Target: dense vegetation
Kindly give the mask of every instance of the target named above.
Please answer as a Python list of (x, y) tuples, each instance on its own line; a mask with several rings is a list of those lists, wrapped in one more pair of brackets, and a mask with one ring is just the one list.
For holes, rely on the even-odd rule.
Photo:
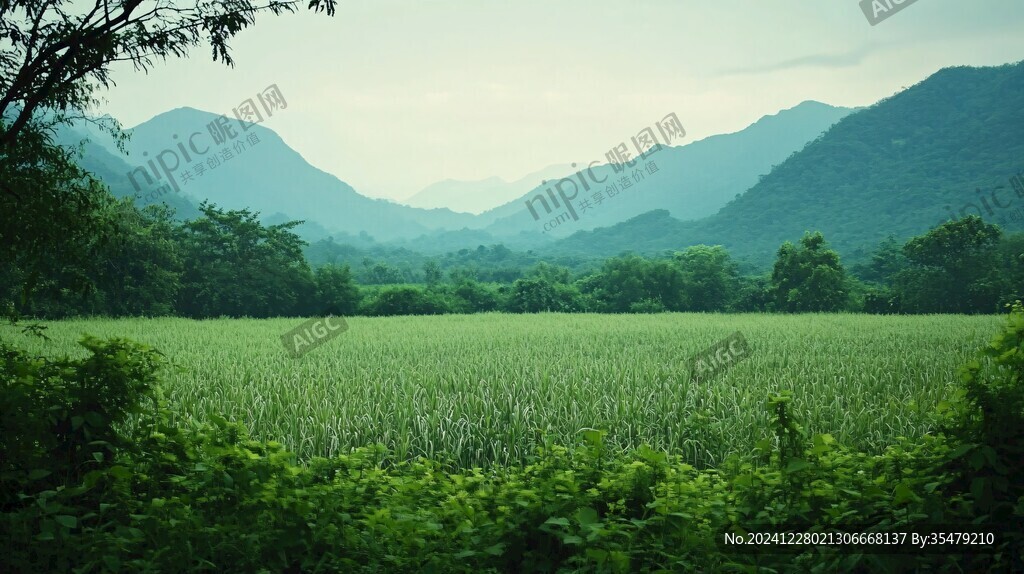
[[(350, 364), (344, 383), (369, 380), (370, 387), (340, 385), (337, 376), (307, 370), (316, 364), (307, 354), (282, 372), (251, 370), (275, 336), (215, 340), (193, 336), (221, 322), (161, 318), (195, 330), (157, 330), (186, 346), (170, 354), (120, 338), (83, 338), (84, 357), (60, 356), (59, 343), (35, 342), (35, 351), (0, 342), (0, 571), (463, 572), (1021, 570), (1024, 485), (1024, 308), (1018, 303), (994, 342), (960, 371), (959, 393), (948, 393), (959, 325), (979, 325), (991, 318), (862, 317), (862, 321), (921, 321), (928, 334), (888, 334), (896, 349), (873, 371), (837, 352), (856, 338), (876, 337), (879, 329), (822, 338), (842, 319), (825, 315), (780, 318), (816, 322), (819, 331), (790, 329), (790, 341), (765, 329), (748, 329), (763, 352), (724, 374), (761, 373), (760, 387), (717, 384), (689, 390), (678, 363), (690, 350), (673, 331), (643, 329), (637, 323), (681, 316), (632, 317), (620, 326), (621, 316), (499, 317), (503, 323), (537, 321), (520, 330), (490, 328), (493, 337), (459, 340), (444, 332), (423, 333), (447, 320), (480, 324), (496, 316), (352, 319), (374, 325), (390, 337), (361, 338), (363, 358)], [(117, 200), (77, 164), (73, 154), (52, 144), (50, 130), (88, 107), (96, 87), (109, 85), (109, 64), (123, 60), (145, 69), (153, 59), (180, 56), (208, 41), (216, 58), (230, 61), (227, 42), (263, 9), (246, 1), (135, 12), (136, 1), (83, 15), (66, 15), (59, 3), (31, 0), (0, 5), (0, 31), (8, 41), (0, 59), (0, 302), (16, 327), (31, 337), (44, 331), (17, 321), (19, 313), (49, 318), (83, 316), (289, 317), (318, 313), (390, 315), (501, 311), (781, 311), (990, 312), (1021, 295), (1021, 239), (973, 217), (955, 219), (903, 244), (891, 240), (861, 269), (846, 270), (822, 235), (781, 245), (771, 275), (743, 275), (722, 246), (694, 246), (669, 258), (614, 257), (587, 269), (541, 263), (494, 247), (419, 264), (414, 275), (395, 273), (385, 263), (310, 265), (293, 223), (263, 224), (254, 213), (204, 205), (185, 222), (165, 210)], [(904, 176), (875, 168), (868, 176), (891, 182), (934, 182), (941, 162), (965, 145), (973, 155), (968, 161), (988, 174), (1018, 150), (1003, 137), (1019, 124), (1019, 65), (995, 92), (974, 95), (988, 106), (995, 99), (1010, 103), (981, 117), (936, 97), (916, 109), (947, 121), (960, 140), (925, 130), (906, 135), (938, 160)], [(723, 544), (723, 534), (786, 530), (923, 533), (978, 528), (996, 537), (985, 549), (867, 553), (859, 543), (842, 550), (818, 544), (782, 554), (746, 554)], [(248, 384), (211, 389), (193, 412), (179, 399), (190, 390), (188, 360)], [(320, 403), (307, 433), (316, 388), (336, 393), (360, 409), (346, 427), (327, 418), (335, 405)], [(866, 169), (824, 162), (835, 173), (824, 179), (797, 173), (802, 188), (845, 190), (828, 184), (861, 176)], [(899, 165), (884, 125), (844, 124), (879, 130), (862, 141), (872, 156)], [(570, 398), (555, 408), (570, 427), (535, 428), (534, 404)], [(607, 340), (555, 340), (567, 331), (546, 325), (554, 317), (579, 336), (591, 334), (596, 321), (622, 329)], [(331, 430), (389, 428), (396, 436), (384, 446)], [(251, 420), (258, 430), (295, 443), (297, 454), (270, 440), (252, 440), (239, 422)], [(419, 343), (439, 343), (430, 353), (394, 335), (420, 320)], [(500, 360), (510, 341), (536, 352), (535, 361)], [(430, 411), (410, 411), (410, 401), (380, 401), (381, 389), (410, 394)], [(458, 373), (451, 366), (466, 349), (478, 353), (474, 368)], [(782, 197), (771, 175), (751, 198)], [(247, 391), (246, 412), (223, 415), (237, 395)], [(669, 352), (650, 357), (638, 342), (660, 341)], [(426, 382), (416, 368), (433, 361), (442, 374)], [(403, 371), (375, 387), (383, 363)], [(291, 429), (260, 430), (269, 413)], [(118, 329), (147, 329), (158, 320), (136, 319)], [(604, 352), (600, 371), (579, 358)], [(322, 441), (329, 458), (315, 456), (307, 443)], [(293, 4), (271, 1), (264, 9), (283, 13)], [(622, 349), (635, 349), (634, 364), (624, 364)], [(752, 321), (748, 316), (723, 317), (722, 324)], [(692, 343), (719, 339), (710, 328)], [(333, 1), (308, 3), (332, 13)], [(848, 157), (847, 149), (833, 149), (830, 158)], [(724, 443), (735, 432), (746, 445)], [(650, 409), (663, 409), (653, 429)]]
[[(766, 397), (792, 386), (796, 413), (812, 433), (829, 433), (848, 446), (876, 454), (900, 438), (917, 439), (932, 429), (928, 414), (950, 396), (957, 383), (955, 372), (1000, 322), (993, 316), (914, 316), (715, 314), (600, 315), (574, 314), (509, 315), (492, 313), (436, 317), (347, 318), (349, 331), (295, 360), (285, 353), (280, 337), (302, 322), (297, 319), (226, 319), (197, 321), (177, 318), (65, 320), (48, 324), (49, 344), (0, 328), (0, 332), (35, 354), (83, 356), (76, 342), (83, 332), (103, 337), (125, 336), (164, 351), (177, 367), (165, 374), (164, 390), (175, 413), (187, 420), (205, 421), (217, 416), (247, 423), (257, 439), (278, 441), (301, 458), (338, 455), (368, 444), (382, 444), (399, 460), (423, 456), (460, 468), (521, 463), (541, 444), (540, 430), (563, 445), (573, 443), (582, 427), (606, 430), (605, 445), (612, 451), (630, 450), (646, 444), (700, 468), (716, 465), (729, 455), (749, 449), (768, 423), (768, 414), (758, 407)], [(739, 330), (752, 348), (748, 357), (703, 384), (692, 381), (694, 355)]]
[[(98, 571), (523, 572), (721, 571), (756, 567), (787, 571), (1014, 571), (1024, 567), (1024, 484), (1019, 480), (1024, 456), (1024, 310), (1019, 304), (996, 339), (962, 370), (961, 392), (935, 413), (935, 432), (872, 455), (849, 449), (828, 433), (809, 435), (794, 412), (794, 397), (783, 390), (767, 398), (770, 422), (762, 428), (763, 438), (715, 468), (701, 470), (647, 446), (628, 453), (608, 452), (601, 430), (584, 430), (584, 444), (569, 449), (546, 440), (525, 465), (451, 472), (428, 460), (399, 461), (384, 449), (371, 447), (301, 465), (277, 443), (250, 440), (243, 427), (217, 416), (198, 428), (173, 416), (162, 403), (158, 383), (162, 355), (148, 347), (121, 340), (83, 339), (88, 356), (79, 360), (36, 357), (3, 344), (0, 356), (0, 529), (6, 534), (2, 561), (8, 571)], [(779, 553), (741, 551), (724, 543), (724, 534), (783, 532), (924, 533), (939, 530), (992, 532), (995, 543), (986, 548), (910, 548), (813, 545), (790, 547)]]
[[(891, 239), (883, 243), (869, 261), (848, 271), (820, 233), (807, 233), (797, 244), (785, 243), (779, 249), (770, 275), (744, 274), (722, 246), (696, 245), (662, 259), (625, 255), (598, 262), (568, 259), (566, 266), (549, 263), (531, 253), (516, 253), (500, 245), (456, 252), (436, 259), (419, 259), (420, 269), (365, 258), (354, 271), (349, 263), (354, 249), (326, 240), (308, 247), (293, 231), (298, 222), (265, 225), (249, 210), (227, 211), (202, 203), (200, 218), (177, 222), (168, 209), (152, 206), (139, 211), (128, 199), (116, 201), (97, 185), (81, 190), (89, 218), (67, 225), (66, 232), (79, 239), (73, 250), (56, 257), (29, 249), (14, 249), (0, 263), (0, 300), (6, 300), (21, 314), (49, 318), (97, 315), (113, 316), (254, 317), (299, 316), (322, 313), (377, 316), (490, 312), (530, 313), (547, 311), (612, 313), (768, 311), (772, 312), (857, 311), (881, 313), (995, 313), (1024, 294), (1024, 234), (1005, 236), (999, 227), (974, 216), (948, 222), (900, 246)], [(310, 252), (322, 265), (311, 266), (306, 258)], [(19, 233), (15, 219), (9, 233)]]

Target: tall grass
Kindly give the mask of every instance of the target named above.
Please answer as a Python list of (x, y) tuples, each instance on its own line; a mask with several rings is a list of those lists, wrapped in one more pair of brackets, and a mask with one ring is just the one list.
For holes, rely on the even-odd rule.
[[(550, 314), (530, 315), (487, 314), (464, 316), (350, 318), (348, 332), (297, 360), (287, 357), (279, 338), (301, 319), (195, 321), (182, 319), (76, 320), (49, 323), (50, 345), (5, 328), (0, 332), (24, 347), (49, 354), (85, 355), (74, 344), (81, 335), (125, 336), (161, 349), (176, 367), (166, 374), (170, 402), (182, 416), (201, 420), (215, 412), (245, 422), (259, 438), (281, 441), (301, 456), (333, 454), (372, 443), (383, 443), (400, 457), (423, 455), (464, 467), (522, 461), (546, 434), (564, 443), (578, 442), (582, 428), (605, 429), (607, 445), (623, 447), (645, 444), (680, 454), (696, 466), (714, 465), (734, 449), (747, 448), (765, 435), (768, 423), (764, 399), (785, 388), (793, 391), (795, 408), (812, 432), (827, 432), (848, 445), (876, 451), (898, 436), (913, 438), (928, 430), (929, 414), (955, 383), (955, 372), (1000, 324), (998, 317), (810, 315), (715, 315), (693, 314), (623, 315)], [(737, 330), (743, 332), (752, 349), (751, 357), (704, 384), (690, 384), (690, 357)]]

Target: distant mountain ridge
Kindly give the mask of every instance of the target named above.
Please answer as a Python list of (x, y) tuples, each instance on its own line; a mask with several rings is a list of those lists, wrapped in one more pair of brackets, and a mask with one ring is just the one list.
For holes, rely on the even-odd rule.
[(71, 126), (60, 126), (56, 132), (56, 142), (63, 147), (82, 151), (78, 161), (81, 167), (105, 183), (116, 198), (136, 197), (136, 203), (140, 206), (163, 203), (173, 209), (178, 218), (187, 219), (199, 216), (199, 209), (188, 198), (181, 194), (165, 193), (156, 182), (149, 183), (141, 179), (136, 186), (129, 175), (134, 167), (125, 162), (112, 137), (95, 126), (85, 121), (79, 121)]
[(430, 185), (403, 202), (409, 206), (423, 208), (447, 208), (457, 212), (465, 212), (479, 214), (514, 200), (520, 197), (543, 181), (572, 173), (573, 169), (569, 164), (553, 165), (510, 182), (496, 176), (476, 181), (464, 181), (448, 179)]
[[(552, 229), (545, 229), (546, 222), (564, 212), (559, 210), (548, 213), (538, 206), (546, 217), (535, 218), (526, 203), (553, 185), (537, 187), (516, 200), (482, 214), (495, 220), (484, 229), (497, 236), (506, 236), (528, 231), (566, 237), (578, 231), (616, 224), (655, 209), (665, 209), (678, 219), (696, 219), (714, 214), (732, 199), (757, 183), (758, 179), (854, 110), (806, 100), (795, 107), (765, 117), (737, 132), (713, 136), (676, 146), (667, 146), (651, 154), (639, 164), (641, 168), (652, 161), (657, 172), (643, 174), (644, 180), (637, 182), (616, 198), (602, 201), (577, 219)], [(583, 168), (588, 180), (603, 183), (577, 196), (577, 204), (590, 197), (596, 204), (595, 194), (603, 193), (606, 186), (622, 177), (611, 165), (598, 165), (589, 172)]]
[[(218, 145), (208, 131), (208, 126), (221, 116), (189, 108), (179, 108), (159, 115), (131, 129), (126, 161), (139, 168), (150, 167), (147, 173), (152, 180), (166, 172), (175, 178), (181, 193), (197, 202), (207, 200), (229, 209), (248, 208), (266, 214), (281, 214), (289, 218), (314, 222), (330, 232), (368, 233), (381, 241), (413, 236), (433, 230), (462, 228), (472, 221), (472, 215), (455, 213), (446, 209), (415, 209), (388, 201), (363, 196), (337, 177), (312, 166), (273, 131), (261, 125), (254, 125), (243, 132), (234, 119), (228, 120), (236, 136)], [(165, 166), (178, 168), (165, 171)], [(163, 177), (157, 181), (166, 182), (168, 178)]]
[(985, 68), (959, 67), (943, 69), (912, 87), (844, 118), (834, 127), (781, 164), (748, 191), (711, 216), (697, 221), (682, 221), (661, 209), (605, 228), (580, 232), (551, 246), (553, 252), (610, 255), (629, 250), (648, 253), (679, 249), (698, 243), (721, 244), (740, 257), (768, 266), (782, 241), (798, 239), (805, 231), (820, 230), (839, 252), (854, 257), (866, 255), (891, 233), (902, 241), (952, 218), (974, 213), (1011, 231), (1024, 230), (1024, 218), (1011, 218), (1013, 210), (1024, 209), (1024, 181), (1014, 178), (1024, 172), (1024, 63)]
[[(422, 209), (363, 196), (342, 180), (311, 165), (273, 131), (259, 124), (243, 131), (234, 119), (190, 108), (179, 108), (159, 115), (126, 131), (131, 135), (123, 155), (107, 135), (88, 129), (84, 130), (93, 141), (96, 156), (117, 155), (129, 166), (123, 173), (108, 174), (118, 189), (137, 187), (145, 203), (165, 200), (193, 213), (197, 204), (206, 200), (228, 209), (249, 208), (275, 220), (304, 219), (304, 235), (316, 239), (328, 234), (351, 235), (365, 233), (377, 240), (430, 250), (447, 249), (464, 240), (485, 243), (503, 243), (522, 248), (541, 247), (580, 228), (616, 223), (655, 207), (695, 217), (714, 212), (784, 156), (795, 151), (850, 110), (808, 101), (796, 107), (765, 118), (738, 133), (715, 136), (679, 147), (666, 147), (656, 155), (661, 171), (657, 183), (648, 187), (640, 198), (590, 215), (575, 228), (544, 235), (526, 211), (522, 198), (476, 216), (444, 208)], [(539, 185), (548, 178), (571, 175), (572, 166), (554, 165), (503, 186), (499, 180), (487, 180), (506, 194)], [(446, 190), (461, 197), (482, 191), (477, 182), (448, 182)], [(217, 145), (212, 135), (219, 121), (232, 128), (234, 136)], [(614, 170), (606, 164), (593, 169), (598, 178)]]

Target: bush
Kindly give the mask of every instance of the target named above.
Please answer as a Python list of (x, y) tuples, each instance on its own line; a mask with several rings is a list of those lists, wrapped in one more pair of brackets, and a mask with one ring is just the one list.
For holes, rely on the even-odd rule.
[(422, 315), (443, 314), (452, 311), (439, 294), (408, 286), (384, 288), (367, 302), (361, 311), (365, 314), (375, 316)]
[(667, 310), (660, 300), (652, 299), (644, 299), (633, 303), (632, 302), (629, 309), (630, 313), (639, 314), (661, 313)]
[(514, 313), (563, 312), (575, 312), (583, 310), (582, 298), (578, 288), (573, 285), (558, 283), (553, 283), (543, 278), (517, 279), (512, 286), (507, 303), (507, 310)]
[(459, 312), (466, 313), (488, 312), (496, 311), (502, 306), (498, 295), (494, 289), (480, 284), (471, 280), (466, 280), (453, 289), (453, 295), (457, 300), (456, 308)]

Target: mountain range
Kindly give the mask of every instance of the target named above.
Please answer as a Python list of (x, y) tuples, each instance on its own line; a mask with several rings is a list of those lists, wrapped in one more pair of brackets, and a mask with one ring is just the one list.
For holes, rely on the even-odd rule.
[(920, 83), (849, 116), (771, 171), (754, 186), (713, 215), (697, 221), (682, 221), (665, 210), (653, 211), (603, 229), (578, 233), (554, 246), (553, 252), (605, 256), (626, 251), (653, 253), (699, 243), (722, 245), (741, 258), (768, 265), (782, 241), (797, 240), (806, 231), (819, 230), (840, 253), (859, 259), (889, 236), (904, 240), (951, 219), (974, 214), (1009, 231), (1024, 231), (1024, 117), (1024, 63), (984, 68), (961, 67), (942, 69)]
[(402, 202), (410, 206), (428, 209), (435, 208), (449, 208), (457, 211), (478, 214), (519, 199), (543, 181), (561, 177), (574, 171), (568, 163), (551, 166), (529, 174), (512, 182), (508, 182), (497, 176), (475, 181), (464, 181), (448, 179), (430, 185)]
[[(482, 215), (495, 220), (484, 229), (496, 236), (508, 236), (527, 229), (539, 233), (546, 231), (557, 237), (565, 237), (579, 231), (615, 224), (655, 209), (666, 209), (674, 217), (685, 220), (697, 219), (714, 214), (728, 202), (757, 183), (759, 178), (854, 110), (808, 101), (794, 107), (763, 118), (739, 132), (713, 136), (679, 146), (668, 146), (652, 153), (635, 167), (641, 168), (643, 179), (637, 180), (634, 168), (617, 174), (614, 165), (599, 165), (586, 175), (585, 181), (606, 182), (591, 189), (587, 195), (595, 206), (586, 213), (579, 213), (579, 219), (551, 229), (544, 229), (545, 224), (562, 212), (545, 213), (539, 203), (534, 200), (534, 211), (550, 217), (534, 218), (526, 203), (554, 185), (537, 186), (526, 195)], [(623, 176), (631, 176), (631, 186), (612, 197), (605, 191), (609, 184), (621, 181)], [(592, 198), (599, 192), (608, 199), (599, 204)], [(651, 164), (658, 170), (651, 174), (644, 168)]]
[[(852, 110), (808, 102), (762, 119), (743, 131), (662, 149), (655, 157), (659, 171), (650, 181), (636, 187), (643, 194), (611, 205), (545, 237), (525, 202), (559, 177), (573, 177), (574, 166), (552, 165), (509, 184), (496, 177), (477, 182), (444, 181), (428, 187), (410, 199), (409, 204), (441, 205), (444, 198), (453, 207), (417, 207), (366, 197), (337, 177), (312, 166), (273, 131), (261, 125), (242, 126), (235, 120), (187, 107), (168, 111), (125, 131), (131, 136), (122, 152), (109, 137), (87, 124), (76, 126), (89, 141), (84, 162), (110, 184), (116, 195), (138, 194), (140, 204), (166, 202), (177, 208), (208, 201), (229, 209), (250, 208), (276, 220), (301, 219), (310, 238), (339, 233), (366, 233), (379, 241), (400, 241), (434, 250), (467, 241), (504, 242), (519, 246), (541, 246), (580, 230), (621, 222), (650, 209), (666, 207), (676, 216), (693, 218), (711, 214), (755, 182), (757, 178)], [(618, 179), (611, 165), (597, 165), (590, 173), (599, 180)], [(505, 202), (480, 214), (467, 213), (485, 205)]]
[[(923, 81), (869, 107), (853, 110), (810, 101), (761, 119), (741, 131), (661, 148), (630, 170), (617, 174), (614, 165), (596, 165), (587, 176), (601, 182), (572, 199), (572, 210), (551, 200), (559, 178), (579, 179), (586, 170), (564, 165), (550, 166), (512, 182), (493, 177), (475, 182), (446, 181), (429, 186), (403, 204), (363, 196), (342, 180), (311, 165), (273, 131), (261, 125), (240, 126), (235, 120), (189, 108), (172, 109), (128, 130), (131, 136), (124, 153), (87, 124), (61, 134), (61, 141), (70, 144), (89, 138), (84, 147), (83, 165), (108, 183), (116, 196), (137, 195), (137, 202), (167, 201), (184, 217), (195, 217), (197, 204), (205, 200), (230, 209), (249, 208), (262, 213), (266, 221), (306, 220), (299, 232), (309, 241), (333, 235), (336, 241), (385, 242), (428, 254), (497, 243), (560, 255), (603, 257), (628, 251), (653, 254), (701, 243), (723, 245), (740, 258), (766, 266), (782, 241), (798, 239), (805, 231), (820, 230), (843, 255), (862, 256), (889, 235), (906, 239), (956, 215), (976, 212), (1012, 231), (1023, 228), (1024, 217), (1013, 218), (992, 202), (1024, 206), (1024, 191), (1010, 182), (1024, 167), (1024, 63), (997, 67), (943, 69)], [(631, 175), (634, 183), (612, 195), (607, 186)], [(220, 145), (213, 140), (219, 125), (233, 125)], [(166, 185), (172, 175), (178, 189)]]

